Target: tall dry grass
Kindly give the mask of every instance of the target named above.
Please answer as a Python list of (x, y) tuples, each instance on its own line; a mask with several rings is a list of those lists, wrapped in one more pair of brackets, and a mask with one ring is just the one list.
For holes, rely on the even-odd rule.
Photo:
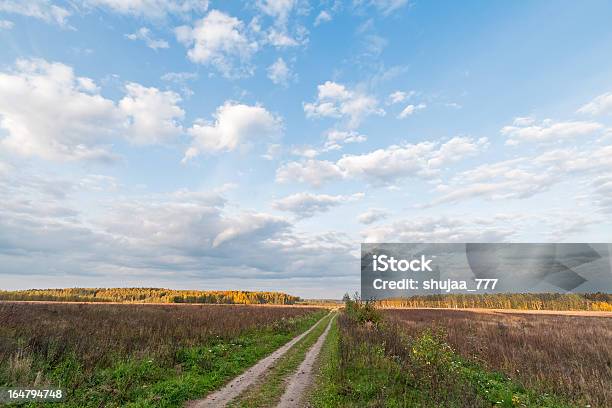
[(200, 345), (215, 338), (232, 339), (249, 330), (268, 325), (276, 325), (280, 330), (290, 323), (289, 319), (305, 315), (319, 309), (314, 308), (241, 306), (225, 305), (154, 305), (19, 303), (0, 303), (0, 368), (7, 368), (9, 378), (4, 380), (14, 384), (31, 382), (37, 373), (31, 371), (32, 361), (44, 362), (50, 368), (65, 361), (68, 356), (74, 355), (85, 370), (108, 366), (118, 357), (129, 357), (153, 356), (171, 363), (180, 348)]
[(493, 313), (482, 313), (447, 310), (405, 310), (385, 310), (386, 316), (409, 332), (418, 332), (431, 327), (443, 328), (447, 335), (447, 340), (454, 350), (464, 356), (482, 363), (488, 368), (501, 371), (528, 387), (565, 396), (581, 406), (612, 407), (612, 318), (552, 315)]

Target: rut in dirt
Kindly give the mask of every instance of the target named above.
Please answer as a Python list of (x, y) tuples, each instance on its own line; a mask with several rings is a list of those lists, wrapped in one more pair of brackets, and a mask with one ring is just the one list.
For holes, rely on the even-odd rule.
[(305, 406), (306, 402), (305, 400), (307, 392), (313, 382), (313, 369), (332, 325), (334, 318), (332, 316), (325, 330), (320, 336), (314, 345), (310, 349), (295, 373), (289, 380), (284, 393), (276, 408), (292, 408)]
[(325, 319), (329, 315), (326, 315), (314, 324), (307, 330), (294, 338), (261, 360), (242, 374), (236, 377), (222, 388), (202, 399), (189, 401), (185, 405), (186, 408), (217, 408), (226, 406), (231, 401), (237, 397), (267, 372), (274, 363), (278, 360), (294, 345), (307, 335)]

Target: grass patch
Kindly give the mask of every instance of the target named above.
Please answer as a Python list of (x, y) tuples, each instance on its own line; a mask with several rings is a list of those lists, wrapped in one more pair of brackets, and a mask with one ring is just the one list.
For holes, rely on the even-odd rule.
[(502, 374), (486, 370), (480, 365), (459, 356), (448, 344), (443, 333), (438, 331), (426, 330), (414, 333), (407, 333), (377, 316), (372, 320), (367, 316), (376, 316), (370, 307), (361, 310), (359, 305), (351, 304), (339, 318), (337, 327), (333, 328), (322, 351), (322, 361), (316, 381), (316, 386), (310, 396), (310, 406), (318, 408), (347, 407), (454, 407), (458, 408), (499, 406), (506, 407), (560, 408), (573, 406), (557, 396), (526, 389)]
[(334, 315), (330, 315), (319, 323), (320, 324), (291, 348), (276, 364), (261, 381), (255, 384), (228, 406), (234, 408), (271, 407), (276, 406), (285, 390), (286, 381), (297, 369), (304, 359), (307, 352), (322, 334), (329, 323), (330, 319), (334, 319)]
[[(252, 327), (231, 338), (212, 337), (197, 345), (182, 347), (173, 347), (171, 355), (145, 352), (128, 355), (113, 352), (105, 356), (105, 366), (88, 367), (80, 356), (73, 352), (49, 350), (47, 354), (28, 354), (20, 364), (0, 366), (0, 378), (6, 385), (17, 386), (10, 378), (18, 378), (14, 367), (19, 365), (21, 371), (27, 371), (30, 375), (20, 374), (22, 378), (29, 378), (32, 373), (42, 372), (43, 384), (62, 387), (67, 390), (67, 398), (62, 407), (178, 407), (188, 400), (199, 398), (218, 388), (300, 333), (306, 330), (327, 313), (327, 310), (319, 310), (291, 318), (273, 321), (258, 328)], [(55, 361), (51, 356), (58, 356)], [(171, 342), (172, 338), (164, 340)]]

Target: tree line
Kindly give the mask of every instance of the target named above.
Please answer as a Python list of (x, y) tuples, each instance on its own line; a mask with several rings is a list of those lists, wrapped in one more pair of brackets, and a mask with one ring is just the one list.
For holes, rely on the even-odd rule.
[(54, 301), (97, 302), (146, 303), (192, 303), (215, 304), (280, 304), (284, 305), (296, 303), (301, 298), (280, 292), (240, 291), (216, 291), (178, 290), (159, 288), (67, 288), (63, 289), (34, 289), (14, 291), (0, 291), (0, 300), (25, 301)]
[(579, 310), (602, 311), (612, 311), (612, 294), (597, 292), (598, 293), (574, 294), (546, 293), (489, 294), (451, 294), (414, 296), (406, 298), (382, 300), (375, 302), (382, 307), (396, 307), (417, 308), (421, 307), (444, 308), (478, 308), (501, 309), (542, 310)]

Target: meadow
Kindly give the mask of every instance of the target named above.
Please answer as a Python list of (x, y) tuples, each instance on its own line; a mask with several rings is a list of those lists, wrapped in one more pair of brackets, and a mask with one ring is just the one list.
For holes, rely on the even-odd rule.
[(68, 391), (67, 406), (81, 407), (86, 406), (179, 406), (188, 399), (198, 397), (219, 386), (295, 336), (309, 327), (326, 312), (320, 308), (273, 306), (219, 305), (129, 305), (1, 302), (0, 307), (0, 386), (60, 386)]
[(612, 407), (610, 385), (612, 381), (612, 319), (580, 316), (484, 313), (452, 310), (376, 309), (373, 304), (349, 300), (323, 350), (316, 388), (309, 401), (313, 407), (524, 407)]
[[(36, 386), (63, 387), (67, 392), (66, 407), (177, 407), (201, 398), (218, 389), (299, 334), (305, 333), (276, 363), (260, 373), (255, 382), (233, 400), (229, 406), (254, 407), (274, 407), (281, 398), (288, 382), (319, 337), (323, 346), (315, 363), (314, 381), (302, 395), (310, 407), (320, 408), (351, 407), (531, 407), (535, 408), (612, 407), (612, 319), (604, 312), (579, 312), (527, 313), (518, 311), (380, 308), (374, 303), (346, 298), (342, 310), (328, 314), (328, 309), (320, 307), (265, 305), (132, 304), (27, 302), (0, 302), (0, 386)], [(329, 322), (328, 337), (322, 335)]]

